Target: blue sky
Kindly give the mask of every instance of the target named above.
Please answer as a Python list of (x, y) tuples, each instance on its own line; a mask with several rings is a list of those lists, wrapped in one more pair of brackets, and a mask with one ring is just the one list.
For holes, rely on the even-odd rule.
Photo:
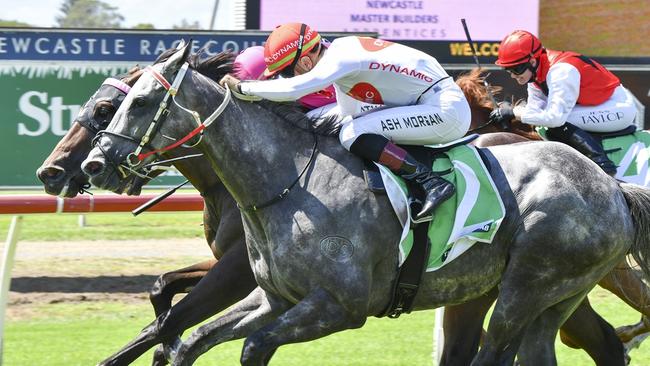
[[(208, 28), (215, 0), (130, 0), (103, 0), (107, 3), (118, 8), (118, 12), (124, 16), (123, 26), (130, 27), (139, 23), (152, 23), (157, 29), (166, 29), (181, 23), (183, 18), (190, 22), (198, 21), (202, 28)], [(38, 27), (56, 26), (55, 17), (60, 14), (59, 10), (64, 0), (0, 0), (0, 6), (3, 10), (1, 14), (0, 19), (22, 21)], [(229, 0), (219, 0), (224, 3)]]

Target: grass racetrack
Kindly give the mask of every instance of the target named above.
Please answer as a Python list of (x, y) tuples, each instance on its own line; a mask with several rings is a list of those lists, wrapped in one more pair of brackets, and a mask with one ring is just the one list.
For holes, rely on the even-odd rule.
[[(14, 268), (4, 340), (4, 364), (10, 366), (35, 365), (94, 365), (119, 349), (154, 318), (145, 292), (158, 274), (208, 258), (210, 253), (202, 237), (201, 213), (179, 213), (155, 214), (147, 213), (135, 218), (128, 214), (91, 214), (86, 216), (87, 226), (80, 229), (77, 223), (78, 215), (25, 215)], [(316, 341), (282, 347), (273, 358), (272, 365), (432, 365), (432, 333), (434, 322), (434, 310), (403, 315), (399, 320), (370, 318), (363, 328), (339, 333)], [(605, 290), (598, 288), (589, 295), (594, 308), (615, 327), (637, 322), (640, 315)], [(198, 361), (197, 365), (237, 365), (242, 341), (235, 341), (215, 347)], [(585, 352), (566, 348), (557, 339), (557, 348), (559, 365), (593, 365)], [(643, 344), (631, 353), (632, 365), (650, 365), (650, 346)], [(0, 233), (6, 236), (10, 216), (0, 216)], [(150, 352), (136, 361), (133, 365), (150, 365)]]

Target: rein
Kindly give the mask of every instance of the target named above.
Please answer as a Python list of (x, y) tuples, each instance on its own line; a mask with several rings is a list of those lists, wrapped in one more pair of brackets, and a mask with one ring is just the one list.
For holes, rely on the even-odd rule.
[(467, 133), (472, 133), (487, 127), (491, 125), (493, 122), (489, 120), (483, 124), (479, 126), (468, 130)]
[(314, 160), (317, 149), (318, 141), (316, 133), (312, 131), (312, 135), (314, 139), (314, 143), (312, 149), (309, 159), (307, 163), (303, 168), (301, 172), (293, 182), (286, 188), (283, 191), (272, 198), (260, 204), (256, 205), (241, 206), (238, 202), (237, 206), (240, 210), (250, 214), (255, 212), (259, 210), (270, 206), (280, 201), (285, 198), (299, 181), (306, 172), (307, 170), (312, 164)]

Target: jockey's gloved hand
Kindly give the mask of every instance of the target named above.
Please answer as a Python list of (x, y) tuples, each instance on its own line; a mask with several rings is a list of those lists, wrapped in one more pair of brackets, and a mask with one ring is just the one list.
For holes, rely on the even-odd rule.
[(241, 100), (252, 102), (261, 100), (262, 98), (258, 96), (250, 95), (243, 94), (241, 90), (241, 82), (235, 77), (231, 75), (227, 74), (218, 82), (221, 86), (229, 88), (232, 92), (235, 97)]
[(238, 79), (231, 75), (227, 74), (219, 81), (219, 84), (224, 87), (228, 87), (233, 91), (241, 93), (240, 85), (240, 81)]
[(499, 104), (499, 107), (495, 108), (490, 114), (488, 119), (490, 123), (495, 123), (499, 124), (503, 128), (508, 130), (511, 120), (515, 118), (515, 116), (512, 105), (507, 102), (503, 102)]

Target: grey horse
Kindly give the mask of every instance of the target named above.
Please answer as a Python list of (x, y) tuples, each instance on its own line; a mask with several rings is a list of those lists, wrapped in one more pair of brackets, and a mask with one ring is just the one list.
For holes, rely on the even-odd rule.
[[(387, 200), (366, 190), (362, 176), (362, 162), (341, 147), (337, 138), (314, 135), (313, 122), (286, 106), (268, 102), (252, 103), (232, 101), (214, 123), (205, 129), (198, 147), (212, 163), (213, 169), (242, 208), (249, 260), (259, 287), (220, 318), (198, 328), (179, 349), (174, 365), (188, 365), (214, 345), (246, 336), (241, 358), (242, 365), (266, 365), (278, 346), (316, 339), (335, 332), (362, 326), (368, 316), (381, 315), (389, 302), (397, 272), (397, 243), (401, 229)], [(616, 183), (587, 158), (559, 143), (525, 143), (483, 149), (491, 173), (505, 204), (507, 215), (492, 245), (476, 245), (460, 257), (439, 270), (425, 274), (414, 305), (416, 310), (461, 303), (479, 297), (498, 286), (499, 294), (483, 346), (472, 363), (476, 365), (511, 364), (521, 345), (519, 357), (525, 364), (556, 365), (553, 343), (557, 330), (590, 289), (630, 251), (644, 270), (648, 270), (650, 191), (631, 185)], [(190, 50), (187, 46), (157, 68), (159, 73), (179, 89), (163, 121), (152, 125), (166, 91), (152, 73), (140, 77), (84, 164), (84, 171), (94, 177), (113, 167), (105, 162), (131, 160), (138, 143), (150, 150), (163, 148), (196, 128), (193, 116), (209, 116), (228, 94), (215, 82), (190, 69), (185, 77), (176, 78)], [(290, 192), (287, 188), (306, 166), (307, 170)], [(157, 158), (152, 153), (141, 164)], [(151, 138), (144, 144), (142, 136)]]

